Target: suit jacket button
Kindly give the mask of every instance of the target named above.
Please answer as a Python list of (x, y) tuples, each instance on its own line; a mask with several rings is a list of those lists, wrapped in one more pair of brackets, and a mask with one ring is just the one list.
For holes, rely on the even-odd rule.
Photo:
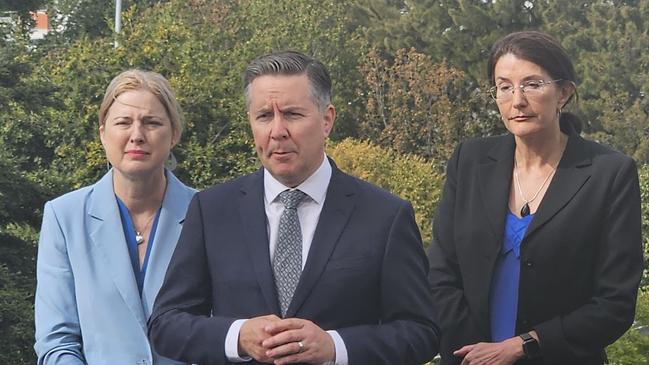
[(534, 265), (534, 263), (530, 260), (526, 260), (525, 262), (525, 266), (529, 268), (533, 267)]

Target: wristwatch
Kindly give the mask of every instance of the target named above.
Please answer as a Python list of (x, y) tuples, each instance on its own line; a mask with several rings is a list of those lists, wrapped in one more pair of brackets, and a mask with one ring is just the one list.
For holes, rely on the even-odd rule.
[(536, 359), (541, 357), (541, 350), (538, 341), (528, 333), (524, 333), (519, 336), (523, 341), (523, 344), (522, 344), (526, 359)]

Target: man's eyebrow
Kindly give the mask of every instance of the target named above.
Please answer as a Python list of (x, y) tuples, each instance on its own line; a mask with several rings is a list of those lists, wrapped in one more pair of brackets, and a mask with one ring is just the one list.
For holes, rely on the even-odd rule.
[(280, 111), (284, 112), (285, 111), (302, 111), (307, 110), (307, 108), (297, 105), (288, 105), (281, 108), (280, 107)]

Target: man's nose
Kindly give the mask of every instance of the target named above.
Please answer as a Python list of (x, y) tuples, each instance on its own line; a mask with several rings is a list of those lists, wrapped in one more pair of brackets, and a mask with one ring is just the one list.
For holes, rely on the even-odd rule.
[(283, 117), (279, 116), (277, 116), (273, 119), (271, 127), (271, 137), (275, 139), (284, 139), (288, 137), (288, 128), (287, 130), (286, 122)]
[(271, 138), (276, 139), (283, 139), (287, 138), (289, 134), (286, 120), (282, 112), (277, 105), (274, 105), (273, 118), (271, 122)]

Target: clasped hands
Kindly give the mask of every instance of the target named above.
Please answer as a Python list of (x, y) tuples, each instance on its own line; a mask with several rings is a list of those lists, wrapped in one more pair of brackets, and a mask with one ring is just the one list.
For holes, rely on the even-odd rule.
[(304, 319), (296, 318), (281, 319), (275, 315), (267, 315), (246, 320), (241, 327), (239, 335), (239, 355), (244, 356), (250, 356), (259, 362), (272, 363), (278, 365), (296, 363), (323, 364), (335, 360), (335, 347), (332, 338), (328, 333), (312, 322)]

